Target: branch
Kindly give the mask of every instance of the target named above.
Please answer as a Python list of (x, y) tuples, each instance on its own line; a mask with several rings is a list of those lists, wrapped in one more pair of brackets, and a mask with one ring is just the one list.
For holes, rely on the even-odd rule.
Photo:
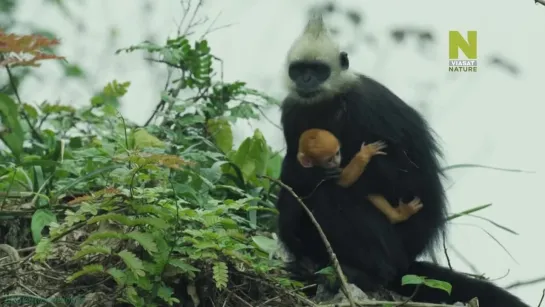
[[(7, 72), (10, 83), (18, 102), (21, 107), (23, 104), (20, 98), (16, 84), (13, 76), (9, 67), (9, 64), (5, 66)], [(43, 139), (42, 137), (31, 123), (30, 119), (26, 113), (24, 109), (21, 112), (30, 129), (34, 138), (40, 142), (43, 143)]]
[(539, 4), (538, 3), (544, 6), (545, 6), (545, 0), (535, 0), (535, 4)]
[(268, 176), (259, 176), (265, 178), (276, 183), (289, 192), (297, 201), (303, 208), (318, 231), (320, 236), (326, 247), (328, 253), (332, 261), (334, 267), (339, 278), (341, 282), (342, 289), (348, 300), (350, 304), (347, 306), (356, 307), (354, 300), (351, 294), (348, 290), (348, 284), (345, 276), (341, 269), (340, 264), (325, 234), (317, 221), (314, 217), (312, 213), (297, 194), (293, 190), (293, 189), (285, 184), (281, 181)]
[(543, 282), (545, 282), (545, 276), (541, 277), (528, 280), (520, 281), (515, 282), (503, 288), (507, 289), (511, 289), (520, 287), (525, 286), (531, 285)]

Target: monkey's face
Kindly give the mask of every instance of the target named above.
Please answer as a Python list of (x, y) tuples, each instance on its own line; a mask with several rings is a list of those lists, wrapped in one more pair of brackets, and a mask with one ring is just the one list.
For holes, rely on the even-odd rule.
[(339, 71), (348, 69), (349, 65), (348, 54), (341, 51), (336, 60), (336, 63), (329, 64), (322, 60), (298, 60), (291, 63), (288, 68), (288, 74), (292, 83), (292, 87), (297, 94), (302, 98), (310, 99), (315, 97), (326, 91), (331, 90), (328, 82), (331, 78), (333, 73), (334, 75), (339, 73)]
[(288, 70), (289, 77), (293, 83), (295, 92), (300, 96), (304, 98), (310, 98), (320, 93), (323, 83), (327, 81), (331, 74), (331, 68), (325, 63), (321, 61), (307, 61), (304, 60), (300, 61), (296, 61), (290, 64)]
[(340, 167), (341, 161), (341, 155), (340, 148), (334, 155), (328, 158), (323, 161), (321, 161), (320, 166), (324, 168), (336, 168)]
[(354, 73), (349, 70), (349, 61), (347, 53), (340, 51), (337, 45), (331, 37), (323, 24), (312, 25), (310, 22), (304, 33), (294, 42), (289, 51), (287, 56), (285, 78), (286, 85), (289, 91), (289, 96), (296, 99), (302, 103), (311, 103), (330, 98), (335, 95), (352, 86), (355, 82), (359, 82), (359, 77)]

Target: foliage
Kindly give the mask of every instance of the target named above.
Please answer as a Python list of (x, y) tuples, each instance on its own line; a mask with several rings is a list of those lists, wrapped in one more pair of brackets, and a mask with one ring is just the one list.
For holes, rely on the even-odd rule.
[(0, 58), (0, 67), (9, 65), (12, 66), (39, 66), (38, 61), (50, 59), (64, 59), (64, 57), (57, 56), (53, 54), (44, 53), (43, 49), (49, 48), (60, 43), (57, 39), (49, 39), (40, 35), (25, 35), (7, 34), (0, 30), (0, 54), (3, 54)]
[[(123, 118), (118, 111), (121, 99), (130, 88), (130, 82), (112, 81), (91, 99), (89, 106), (77, 109), (64, 105), (47, 103), (32, 105), (19, 100), (17, 95), (0, 94), (1, 140), (5, 146), (0, 152), (0, 190), (7, 191), (1, 202), (1, 207), (16, 209), (24, 203), (30, 203), (32, 211), (31, 233), (37, 246), (32, 259), (44, 262), (53, 261), (58, 242), (68, 240), (82, 228), (85, 234), (71, 255), (71, 261), (78, 263), (66, 278), (66, 282), (76, 285), (85, 275), (114, 280), (121, 292), (118, 300), (137, 306), (171, 304), (179, 301), (170, 282), (173, 276), (181, 277), (189, 284), (210, 273), (218, 292), (230, 287), (235, 272), (253, 272), (279, 284), (286, 285), (286, 279), (273, 279), (280, 266), (277, 260), (269, 259), (270, 250), (264, 250), (255, 242), (263, 242), (263, 236), (274, 214), (274, 187), (259, 179), (259, 175), (277, 176), (281, 161), (271, 150), (258, 130), (235, 149), (231, 126), (236, 119), (256, 118), (260, 108), (274, 101), (247, 87), (241, 82), (227, 83), (214, 79), (213, 57), (205, 39), (192, 43), (185, 37), (170, 38), (163, 47), (146, 42), (122, 51), (143, 50), (158, 56), (158, 60), (178, 70), (179, 78), (169, 83), (167, 90), (163, 92), (156, 112), (148, 125), (140, 127)], [(9, 48), (20, 50), (27, 48), (16, 44), (27, 41), (14, 39), (11, 33)], [(182, 89), (196, 94), (188, 98), (181, 98), (179, 93)], [(23, 66), (34, 63), (18, 62)], [(15, 218), (3, 213), (4, 218)]]

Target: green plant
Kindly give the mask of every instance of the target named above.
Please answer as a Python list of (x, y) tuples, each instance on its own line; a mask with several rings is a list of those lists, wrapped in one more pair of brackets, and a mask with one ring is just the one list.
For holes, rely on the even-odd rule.
[[(36, 247), (33, 260), (45, 262), (58, 258), (58, 242), (66, 240), (75, 241), (74, 234), (83, 231), (83, 240), (68, 255), (67, 261), (77, 264), (67, 274), (66, 283), (76, 285), (84, 275), (115, 282), (117, 299), (138, 306), (178, 303), (172, 284), (173, 277), (182, 278), (188, 286), (209, 275), (214, 284), (216, 296), (238, 280), (232, 274), (256, 274), (275, 284), (290, 286), (297, 284), (283, 278), (265, 275), (280, 271), (280, 262), (269, 258), (269, 252), (259, 247), (254, 238), (262, 237), (275, 214), (273, 203), (275, 188), (267, 181), (258, 178), (262, 175), (278, 176), (281, 158), (269, 148), (261, 132), (257, 131), (234, 149), (231, 125), (234, 120), (258, 117), (258, 108), (275, 103), (272, 99), (246, 87), (243, 82), (225, 83), (216, 79), (213, 65), (215, 60), (205, 40), (192, 43), (184, 36), (168, 40), (164, 46), (145, 43), (122, 50), (127, 52), (143, 50), (157, 56), (158, 60), (177, 70), (179, 78), (169, 83), (152, 117), (143, 128), (122, 118), (117, 109), (123, 96), (130, 88), (130, 82), (112, 81), (93, 97), (89, 106), (77, 109), (65, 105), (45, 103), (34, 106), (1, 94), (2, 140), (7, 147), (0, 151), (0, 190), (7, 191), (2, 197), (2, 207), (13, 207), (29, 199), (32, 213), (31, 230)], [(180, 91), (190, 91), (196, 94), (188, 98), (180, 98)], [(4, 213), (4, 218), (17, 218)]]

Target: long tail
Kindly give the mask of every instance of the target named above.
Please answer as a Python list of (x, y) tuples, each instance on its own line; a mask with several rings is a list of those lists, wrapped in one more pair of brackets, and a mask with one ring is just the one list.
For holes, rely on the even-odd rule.
[[(530, 307), (515, 296), (503, 289), (487, 281), (479, 280), (437, 265), (427, 262), (417, 262), (411, 265), (407, 274), (412, 274), (448, 282), (452, 285), (452, 290), (450, 296), (446, 291), (423, 286), (419, 288), (413, 300), (434, 303), (442, 303), (453, 304), (456, 302), (467, 302), (476, 296), (478, 298), (480, 307)], [(414, 291), (416, 286), (401, 286), (399, 282), (390, 288), (401, 295), (410, 296)]]

